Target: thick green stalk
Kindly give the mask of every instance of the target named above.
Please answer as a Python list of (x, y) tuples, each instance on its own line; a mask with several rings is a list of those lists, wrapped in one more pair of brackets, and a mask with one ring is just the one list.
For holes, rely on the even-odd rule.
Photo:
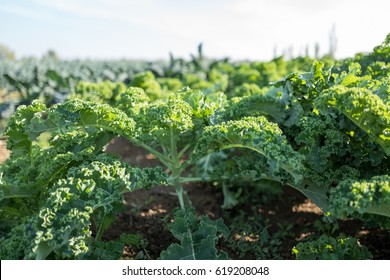
[(181, 174), (183, 170), (183, 168), (180, 161), (180, 158), (183, 154), (185, 150), (181, 152), (178, 155), (177, 148), (177, 142), (175, 136), (175, 134), (172, 127), (170, 129), (170, 146), (169, 151), (170, 149), (171, 162), (170, 169), (172, 173), (173, 180), (173, 184), (177, 193), (180, 205), (184, 211), (187, 207), (191, 206), (191, 203), (186, 192), (183, 189), (181, 179)]
[(180, 177), (182, 171), (180, 163), (179, 158), (176, 158), (172, 159), (172, 170), (171, 168), (173, 180), (173, 184), (175, 187), (176, 192), (178, 196), (179, 202), (182, 209), (186, 209), (186, 207), (185, 198), (186, 194), (182, 187), (180, 179), (181, 179), (181, 175)]
[(199, 177), (180, 177), (178, 181), (180, 185), (181, 184), (193, 182), (204, 182), (205, 180), (203, 178)]
[(101, 239), (103, 235), (104, 229), (103, 231), (104, 218), (103, 216), (103, 219), (102, 219), (100, 224), (97, 230), (95, 238), (96, 241), (101, 241)]
[(166, 155), (159, 152), (145, 144), (139, 141), (137, 141), (134, 139), (131, 140), (137, 145), (143, 148), (149, 152), (162, 162), (165, 166), (169, 167), (171, 164), (171, 160)]

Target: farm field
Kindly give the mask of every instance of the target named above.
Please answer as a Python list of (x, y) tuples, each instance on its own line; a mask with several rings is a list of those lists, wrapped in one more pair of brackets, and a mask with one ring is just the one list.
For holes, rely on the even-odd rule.
[(214, 60), (205, 56), (201, 45), (189, 61), (171, 56), (168, 61), (63, 61), (53, 56), (40, 59), (0, 60), (0, 163), (0, 259), (390, 259), (390, 33), (382, 44), (373, 48), (372, 52), (341, 60), (335, 60), (328, 56), (320, 58), (300, 57), (288, 60), (279, 57), (267, 62), (249, 61), (235, 62), (228, 59)]

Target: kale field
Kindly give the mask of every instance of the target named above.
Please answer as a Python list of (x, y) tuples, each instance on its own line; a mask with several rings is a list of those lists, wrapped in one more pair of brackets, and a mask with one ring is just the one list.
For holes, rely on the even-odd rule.
[(0, 58), (0, 259), (251, 259), (390, 259), (390, 34), (368, 54), (357, 54), (352, 58), (336, 60), (329, 56), (319, 58), (299, 57), (288, 60), (278, 57), (269, 62), (217, 60), (205, 57), (201, 44), (191, 59), (186, 60), (170, 55), (168, 61), (65, 61), (53, 56), (15, 60)]

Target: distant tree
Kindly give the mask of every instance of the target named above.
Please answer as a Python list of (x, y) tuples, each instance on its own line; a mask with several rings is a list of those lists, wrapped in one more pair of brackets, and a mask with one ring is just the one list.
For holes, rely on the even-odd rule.
[(315, 49), (314, 53), (314, 57), (317, 59), (319, 58), (320, 46), (318, 42), (316, 42), (314, 47)]
[(0, 60), (2, 59), (6, 59), (15, 60), (15, 55), (13, 51), (9, 48), (6, 46), (2, 44), (0, 44)]
[(294, 47), (291, 45), (287, 50), (287, 55), (289, 59), (292, 59), (294, 55)]
[(277, 54), (278, 52), (276, 43), (273, 48), (273, 58), (279, 57), (278, 56)]
[(309, 47), (308, 43), (305, 47), (305, 56), (308, 57), (309, 57)]
[(294, 52), (294, 48), (291, 44), (289, 47), (284, 49), (283, 52), (283, 56), (287, 58), (285, 59), (292, 59), (293, 57)]
[(330, 31), (329, 36), (329, 56), (334, 59), (335, 58), (335, 54), (337, 49), (337, 44), (336, 29), (336, 25), (333, 25)]
[(59, 59), (59, 57), (55, 50), (49, 49), (43, 56), (42, 58), (44, 59), (57, 60)]

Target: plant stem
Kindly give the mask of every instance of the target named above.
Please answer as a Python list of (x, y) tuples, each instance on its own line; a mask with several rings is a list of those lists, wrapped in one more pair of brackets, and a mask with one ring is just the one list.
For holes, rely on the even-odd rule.
[(181, 185), (176, 185), (175, 188), (176, 192), (178, 196), (179, 202), (182, 209), (185, 209), (184, 198), (183, 193), (183, 189)]
[(187, 145), (179, 152), (178, 157), (179, 158), (181, 158), (186, 151), (190, 148), (190, 145)]
[(104, 215), (102, 219), (97, 232), (95, 238), (96, 241), (100, 241), (103, 235), (103, 227), (105, 215)]
[(178, 181), (181, 184), (193, 182), (201, 182), (206, 181), (203, 178), (199, 177), (180, 177)]
[(169, 167), (171, 164), (171, 160), (163, 154), (159, 152), (145, 144), (141, 142), (137, 141), (133, 139), (132, 138), (133, 143), (143, 148), (149, 152), (161, 161), (165, 166)]
[(178, 155), (177, 148), (177, 144), (174, 132), (172, 126), (170, 129), (170, 143), (171, 163), (170, 168), (172, 173), (173, 183), (175, 187), (176, 192), (178, 196), (179, 202), (182, 209), (184, 210), (188, 207), (191, 206), (191, 203), (186, 192), (183, 189), (181, 179), (181, 174), (183, 170), (183, 168), (180, 162), (180, 158), (187, 148), (186, 146)]
[(221, 150), (233, 148), (246, 148), (252, 150), (265, 156), (264, 153), (263, 153), (257, 149), (254, 148), (249, 146), (245, 146), (241, 144), (230, 144), (228, 145), (223, 146), (219, 149)]
[(177, 153), (177, 144), (175, 140), (176, 140), (174, 136), (173, 129), (174, 128), (170, 127), (170, 140), (171, 148), (170, 146), (171, 150), (172, 160), (177, 160), (175, 161), (179, 162), (179, 157)]
[(7, 195), (2, 197), (5, 199), (15, 198), (19, 198), (34, 197), (31, 195), (24, 195), (20, 194), (22, 195)]

